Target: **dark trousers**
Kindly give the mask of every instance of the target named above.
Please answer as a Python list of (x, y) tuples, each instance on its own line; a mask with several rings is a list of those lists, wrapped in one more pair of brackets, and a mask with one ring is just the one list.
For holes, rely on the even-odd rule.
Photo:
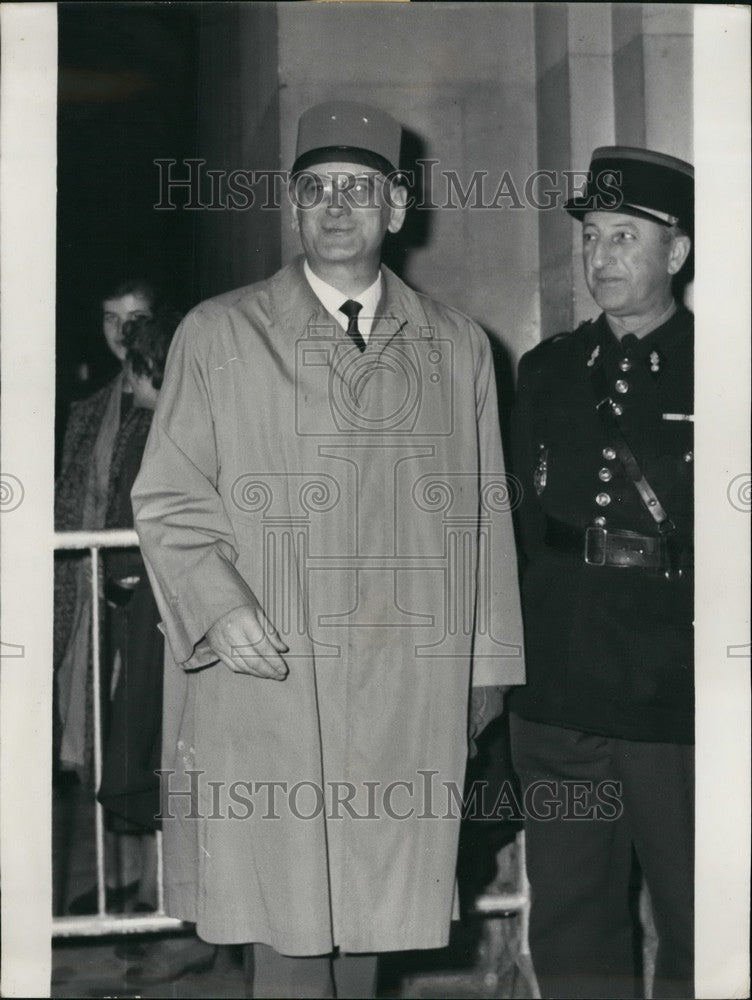
[(332, 954), (301, 957), (283, 955), (264, 943), (245, 945), (246, 988), (250, 997), (259, 998), (336, 998), (340, 1000), (364, 1000), (376, 997), (377, 971), (377, 955)]
[(529, 721), (511, 716), (512, 759), (522, 785), (526, 819), (527, 867), (532, 899), (530, 930), (531, 953), (542, 996), (554, 998), (622, 998), (635, 996), (635, 924), (630, 904), (630, 879), (633, 846), (649, 890), (659, 940), (653, 997), (686, 998), (693, 997), (694, 755), (692, 746), (613, 739)]

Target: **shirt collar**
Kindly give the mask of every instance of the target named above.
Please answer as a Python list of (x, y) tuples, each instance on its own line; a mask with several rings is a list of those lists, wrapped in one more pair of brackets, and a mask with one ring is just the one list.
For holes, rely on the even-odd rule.
[[(305, 276), (313, 292), (325, 308), (334, 318), (342, 329), (346, 330), (348, 323), (347, 317), (340, 311), (340, 307), (347, 298), (343, 293), (318, 277), (311, 268), (306, 259), (303, 266)], [(364, 340), (368, 341), (381, 295), (382, 287), (382, 276), (380, 271), (375, 281), (354, 299), (362, 305), (362, 310), (358, 317), (358, 327)]]

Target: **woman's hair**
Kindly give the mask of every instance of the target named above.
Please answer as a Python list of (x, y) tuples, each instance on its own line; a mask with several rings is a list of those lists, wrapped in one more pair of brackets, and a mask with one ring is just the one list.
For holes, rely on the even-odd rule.
[(161, 296), (155, 283), (140, 277), (132, 277), (102, 286), (100, 295), (98, 299), (100, 306), (107, 300), (118, 299), (130, 294), (141, 296), (147, 300), (153, 312), (159, 307)]
[(140, 317), (126, 322), (123, 327), (123, 340), (126, 347), (126, 360), (136, 376), (145, 376), (149, 378), (153, 387), (157, 390), (161, 388), (164, 375), (166, 358), (172, 338), (183, 317), (176, 309), (166, 306), (157, 310), (153, 317)]

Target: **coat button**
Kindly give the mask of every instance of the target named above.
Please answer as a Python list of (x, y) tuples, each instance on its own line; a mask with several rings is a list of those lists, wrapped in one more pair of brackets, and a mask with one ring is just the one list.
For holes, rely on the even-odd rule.
[(688, 451), (684, 456), (684, 462), (689, 463), (693, 461), (693, 453), (692, 451)]
[(603, 516), (599, 516), (594, 519), (594, 526), (601, 528), (605, 528), (607, 523), (607, 519)]
[(623, 407), (615, 403), (612, 407), (612, 411), (615, 416), (621, 416), (623, 413)]
[(624, 358), (619, 361), (619, 369), (623, 372), (629, 372), (633, 366), (631, 362), (628, 358)]
[(629, 384), (626, 380), (620, 379), (615, 382), (615, 387), (617, 391), (622, 394), (626, 394), (629, 390)]
[(604, 507), (608, 506), (611, 502), (611, 496), (605, 492), (598, 493), (595, 498), (595, 501), (599, 506)]
[(606, 467), (603, 467), (599, 470), (598, 475), (599, 479), (604, 482), (608, 482), (612, 480), (612, 475), (611, 470)]
[(610, 461), (614, 460), (616, 457), (616, 452), (614, 448), (610, 446), (608, 446), (603, 449), (602, 454), (604, 459)]

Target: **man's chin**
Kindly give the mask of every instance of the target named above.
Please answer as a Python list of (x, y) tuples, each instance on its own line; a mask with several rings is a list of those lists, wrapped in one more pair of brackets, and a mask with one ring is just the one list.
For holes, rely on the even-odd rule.
[(617, 314), (628, 305), (623, 292), (623, 288), (611, 287), (597, 286), (594, 290), (591, 289), (592, 296), (599, 308), (605, 312)]
[(317, 258), (324, 263), (338, 263), (342, 264), (351, 263), (357, 263), (360, 258), (360, 254), (351, 247), (343, 246), (329, 245), (325, 248), (321, 248)]

